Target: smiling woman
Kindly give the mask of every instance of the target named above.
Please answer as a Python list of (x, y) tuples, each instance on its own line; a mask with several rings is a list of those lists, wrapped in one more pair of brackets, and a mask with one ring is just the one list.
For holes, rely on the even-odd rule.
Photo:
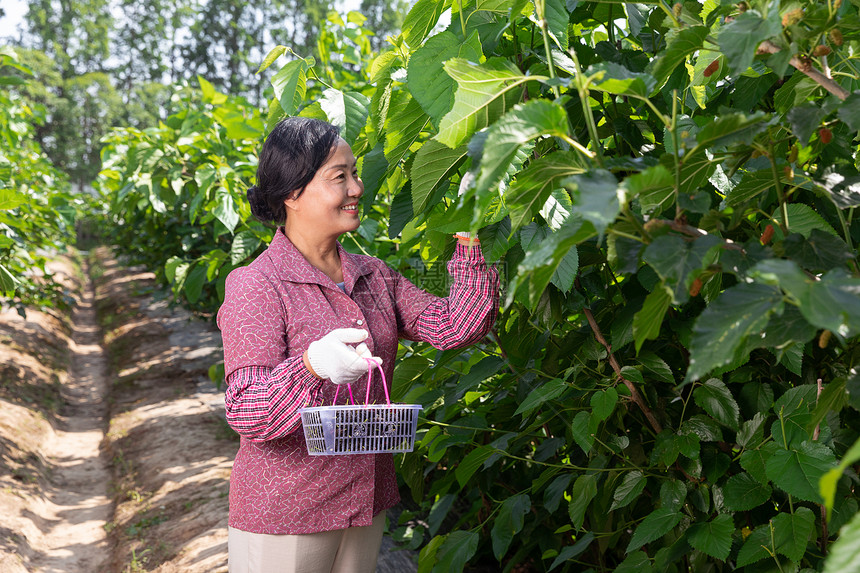
[(368, 377), (368, 362), (376, 362), (386, 378), (392, 378), (399, 338), (425, 341), (440, 349), (464, 346), (481, 340), (495, 322), (498, 305), (499, 276), (469, 239), (460, 239), (448, 268), (454, 280), (447, 299), (424, 292), (377, 258), (347, 253), (337, 238), (360, 227), (359, 202), (364, 190), (352, 151), (333, 126), (315, 119), (287, 118), (269, 134), (261, 152), (256, 185), (247, 191), (253, 214), (262, 220), (281, 224), (267, 249), (249, 265), (230, 272), (218, 318), (224, 345), (227, 421), (242, 436), (230, 484), (229, 558), (230, 572), (374, 572), (385, 522), (385, 511), (399, 501), (392, 454), (361, 454), (346, 456), (310, 456), (300, 429), (300, 408), (335, 403), (338, 384), (352, 383), (358, 393), (379, 404), (384, 400), (382, 385)]

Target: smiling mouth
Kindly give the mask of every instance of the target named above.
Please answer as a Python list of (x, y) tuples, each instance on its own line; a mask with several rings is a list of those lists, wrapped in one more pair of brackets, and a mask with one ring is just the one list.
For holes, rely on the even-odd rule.
[(343, 210), (350, 212), (357, 212), (358, 208), (358, 204), (356, 203), (357, 204), (348, 205), (340, 208)]

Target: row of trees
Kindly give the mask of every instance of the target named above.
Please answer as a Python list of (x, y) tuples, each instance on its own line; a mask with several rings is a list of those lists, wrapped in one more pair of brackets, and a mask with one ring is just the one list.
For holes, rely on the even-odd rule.
[[(62, 169), (79, 188), (87, 187), (100, 170), (100, 140), (113, 125), (152, 126), (168, 115), (174, 86), (186, 83), (201, 74), (220, 90), (243, 97), (258, 106), (264, 99), (268, 81), (254, 73), (265, 52), (276, 44), (285, 44), (304, 54), (314, 54), (331, 5), (321, 0), (282, 0), (261, 4), (230, 0), (208, 0), (199, 3), (186, 0), (35, 0), (29, 3), (23, 28), (7, 40), (15, 44), (34, 73), (21, 92), (27, 101), (44, 107), (45, 116), (34, 137), (58, 168)], [(365, 26), (376, 33), (365, 40), (378, 48), (386, 36), (399, 28), (405, 9), (405, 0), (363, 0), (362, 9), (370, 16)]]
[[(550, 0), (419, 0), (405, 17), (402, 32), (380, 53), (364, 42), (358, 14), (322, 40), (318, 59), (279, 46), (262, 63), (277, 68), (266, 114), (201, 82), (201, 91), (158, 129), (119, 131), (112, 137), (100, 182), (116, 226), (135, 230), (122, 242), (129, 255), (150, 262), (179, 296), (203, 312), (218, 308), (227, 272), (258, 254), (273, 231), (253, 221), (243, 195), (252, 180), (260, 138), (282, 116), (295, 114), (323, 118), (340, 126), (359, 159), (365, 190), (362, 227), (343, 238), (346, 248), (381, 257), (427, 288), (443, 293), (444, 264), (453, 249), (452, 231), (478, 230), (486, 259), (500, 263), (505, 279), (504, 307), (492, 336), (478, 347), (440, 352), (421, 344), (403, 344), (393, 382), (395, 399), (425, 406), (417, 452), (399, 458), (400, 474), (418, 508), (402, 515), (395, 536), (421, 553), (420, 571), (459, 571), (469, 564), (510, 571), (855, 571), (859, 527), (856, 465), (860, 457), (860, 302), (858, 133), (860, 117), (860, 15), (855, 4), (814, 0), (631, 4)], [(462, 198), (456, 189), (469, 171), (476, 181)], [(451, 25), (436, 31), (440, 16), (450, 9)]]

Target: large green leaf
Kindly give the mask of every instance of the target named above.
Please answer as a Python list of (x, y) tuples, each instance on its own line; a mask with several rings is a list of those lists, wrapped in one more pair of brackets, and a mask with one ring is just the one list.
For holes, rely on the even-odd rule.
[(216, 193), (216, 204), (213, 213), (218, 220), (226, 227), (228, 231), (232, 232), (239, 223), (239, 213), (231, 194), (224, 187), (219, 187)]
[(734, 430), (738, 429), (739, 408), (731, 393), (724, 383), (720, 380), (715, 378), (711, 378), (695, 389), (693, 395), (695, 402), (716, 420)]
[(659, 508), (648, 515), (637, 527), (626, 550), (627, 553), (635, 550), (650, 542), (660, 538), (679, 524), (685, 514), (666, 508)]
[(565, 0), (538, 0), (544, 2), (544, 11), (550, 36), (561, 50), (567, 50), (569, 42), (568, 31), (570, 15), (567, 8)]
[(781, 310), (783, 304), (781, 292), (775, 287), (758, 283), (742, 283), (725, 290), (698, 318), (694, 326), (690, 347), (690, 363), (685, 380), (690, 381), (698, 379), (713, 369), (730, 363), (737, 358), (737, 354), (743, 351), (748, 337), (761, 331), (767, 323), (769, 316), (774, 312)]
[(811, 510), (805, 507), (799, 507), (792, 513), (779, 513), (772, 521), (774, 533), (774, 543), (777, 551), (795, 562), (799, 562), (806, 552), (806, 548), (815, 526), (815, 516)]
[(692, 26), (683, 28), (677, 34), (673, 29), (668, 39), (666, 49), (661, 51), (649, 66), (649, 70), (654, 79), (654, 89), (661, 89), (678, 65), (682, 64), (688, 56), (701, 49), (705, 38), (709, 34), (706, 26)]
[(240, 232), (235, 235), (231, 246), (230, 257), (231, 265), (236, 266), (252, 255), (257, 248), (261, 243), (260, 239), (251, 231), (246, 230)]
[(7, 297), (13, 296), (15, 290), (20, 283), (20, 280), (15, 277), (4, 265), (0, 264), (0, 293)]
[(732, 543), (732, 535), (735, 529), (731, 515), (723, 514), (709, 522), (692, 524), (687, 531), (687, 539), (692, 547), (722, 561), (726, 560), (730, 552)]
[(458, 530), (447, 535), (436, 553), (436, 566), (433, 568), (448, 573), (458, 573), (462, 572), (465, 566), (474, 555), (477, 550), (480, 539), (479, 533), (475, 531), (468, 531)]
[(461, 488), (465, 486), (474, 474), (486, 460), (490, 458), (495, 453), (492, 448), (480, 446), (468, 453), (463, 459), (459, 461), (455, 470), (455, 474), (458, 482)]
[(570, 190), (574, 205), (574, 213), (581, 215), (583, 219), (590, 221), (600, 235), (614, 221), (620, 211), (623, 194), (614, 175), (606, 170), (596, 169), (583, 174), (570, 177), (564, 182), (566, 187)]
[(592, 78), (590, 88), (595, 90), (623, 96), (630, 96), (642, 99), (648, 98), (654, 88), (654, 78), (649, 74), (632, 72), (621, 65), (610, 62), (605, 62), (590, 66), (585, 74)]
[(613, 501), (610, 508), (610, 511), (624, 507), (635, 501), (642, 492), (647, 482), (646, 476), (639, 470), (635, 470), (627, 473), (621, 483), (616, 489), (613, 495)]
[(653, 240), (644, 251), (643, 260), (649, 264), (672, 290), (672, 299), (675, 304), (681, 304), (687, 301), (689, 297), (689, 287), (694, 277), (701, 268), (706, 265), (708, 253), (715, 247), (723, 243), (720, 239), (712, 235), (706, 235), (695, 240), (685, 239), (677, 235), (663, 235)]
[(407, 71), (407, 80), (410, 92), (419, 103), (425, 112), (438, 124), (442, 117), (451, 110), (454, 100), (455, 81), (445, 73), (443, 65), (448, 60), (459, 56), (462, 45), (461, 41), (456, 35), (449, 31), (445, 31), (433, 36), (422, 46), (410, 56)]
[(26, 195), (14, 189), (8, 188), (0, 189), (0, 211), (13, 209), (27, 203), (28, 199)]
[(446, 62), (444, 66), (446, 72), (457, 84), (454, 107), (440, 121), (437, 140), (452, 148), (457, 147), (467, 140), (473, 133), (491, 124), (518, 101), (521, 87), (528, 80), (545, 79), (540, 76), (526, 76), (515, 66), (502, 58), (490, 58), (483, 64), (473, 63), (461, 58), (455, 58)]
[(385, 126), (386, 134), (384, 149), (385, 156), (390, 166), (396, 166), (409, 150), (429, 123), (429, 117), (425, 114), (417, 100), (410, 97), (405, 97), (393, 102), (389, 112), (389, 116)]
[(271, 82), (275, 97), (278, 101), (285, 115), (294, 115), (304, 101), (306, 90), (306, 74), (309, 67), (307, 61), (303, 59), (298, 59), (287, 63), (272, 77)]
[(856, 91), (851, 94), (839, 105), (837, 113), (838, 118), (846, 124), (854, 132), (860, 130), (860, 95)]
[(738, 553), (737, 565), (741, 567), (769, 558), (774, 550), (772, 539), (772, 524), (766, 524), (755, 529), (748, 537)]
[(770, 497), (772, 493), (770, 486), (761, 483), (748, 473), (744, 472), (731, 476), (726, 483), (723, 489), (725, 506), (732, 511), (746, 511), (759, 506), (766, 502)]
[(497, 559), (501, 560), (507, 551), (515, 535), (523, 529), (525, 515), (531, 510), (531, 500), (527, 494), (518, 494), (508, 498), (503, 502), (495, 519), (491, 533), (493, 551)]
[(350, 146), (354, 143), (360, 131), (364, 128), (369, 114), (370, 104), (370, 99), (358, 92), (344, 92), (334, 89), (327, 89), (319, 102), (330, 123), (340, 128), (340, 135)]
[(563, 393), (568, 387), (566, 382), (561, 379), (553, 379), (537, 387), (529, 393), (525, 400), (521, 402), (514, 413), (515, 415), (520, 413), (527, 414), (547, 401), (555, 399)]
[(762, 18), (761, 14), (755, 10), (748, 10), (742, 13), (731, 22), (721, 28), (717, 39), (721, 50), (725, 55), (731, 71), (733, 75), (740, 75), (752, 64), (758, 45), (762, 42), (782, 33), (782, 28), (778, 10), (771, 8), (771, 13), (767, 19)]
[(554, 189), (560, 188), (563, 181), (570, 176), (584, 172), (587, 168), (582, 165), (578, 156), (572, 152), (557, 151), (533, 161), (524, 170), (519, 173), (505, 194), (505, 199), (511, 218), (511, 229), (513, 233), (524, 225), (529, 223), (544, 205)]
[(764, 113), (758, 112), (751, 115), (739, 113), (734, 113), (723, 115), (704, 125), (696, 136), (697, 148), (706, 148), (721, 147), (736, 143), (750, 144), (755, 136), (763, 131), (769, 124), (767, 117)]
[(598, 492), (596, 476), (589, 474), (579, 476), (574, 484), (571, 495), (571, 500), (569, 506), (569, 515), (574, 528), (579, 529), (583, 526), (586, 511), (590, 503), (596, 496)]
[[(791, 232), (798, 233), (809, 239), (813, 230), (817, 230), (825, 232), (838, 237), (836, 231), (817, 213), (810, 206), (800, 203), (792, 203), (787, 205), (788, 219), (788, 227)], [(773, 214), (773, 218), (779, 223), (783, 223), (783, 214), (781, 209), (776, 209)]]
[(820, 479), (819, 486), (822, 497), (828, 513), (828, 520), (830, 518), (833, 508), (837, 485), (846, 469), (860, 460), (860, 440), (859, 438), (845, 454), (837, 467), (831, 469)]
[(589, 532), (579, 537), (578, 537), (573, 545), (566, 546), (560, 551), (551, 565), (549, 571), (553, 570), (567, 561), (576, 557), (585, 551), (594, 539), (594, 534)]
[(656, 339), (659, 335), (664, 316), (668, 309), (673, 297), (671, 288), (661, 282), (646, 298), (642, 308), (634, 315), (633, 324), (633, 333), (637, 355), (645, 340)]
[(412, 47), (418, 47), (432, 30), (435, 26), (446, 5), (446, 0), (418, 0), (412, 7), (407, 14), (404, 19), (402, 27), (402, 34), (408, 45)]
[(779, 450), (766, 462), (766, 470), (768, 478), (779, 488), (795, 497), (816, 503), (822, 503), (818, 485), (820, 480), (836, 463), (835, 457), (829, 448), (816, 442), (804, 442), (795, 450)]
[(829, 553), (824, 565), (824, 573), (860, 573), (860, 513), (856, 513), (848, 524), (840, 529), (837, 539), (829, 549)]
[(540, 99), (517, 105), (504, 115), (489, 128), (476, 185), (476, 193), (481, 194), (490, 191), (501, 179), (517, 152), (524, 144), (541, 136), (566, 136), (568, 131), (568, 118), (564, 107), (554, 102)]
[(411, 167), (413, 211), (420, 214), (427, 206), (430, 198), (440, 185), (454, 174), (466, 156), (468, 148), (464, 145), (456, 149), (452, 149), (434, 140), (429, 140), (417, 152)]

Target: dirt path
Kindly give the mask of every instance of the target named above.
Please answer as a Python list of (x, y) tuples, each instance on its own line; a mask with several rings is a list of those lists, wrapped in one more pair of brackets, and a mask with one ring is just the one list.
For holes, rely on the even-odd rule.
[(39, 520), (44, 537), (38, 557), (33, 560), (34, 570), (49, 573), (86, 573), (102, 570), (108, 558), (108, 543), (104, 526), (112, 516), (112, 501), (107, 493), (111, 475), (108, 465), (100, 451), (105, 428), (106, 362), (95, 314), (93, 285), (89, 280), (73, 315), (73, 333), (70, 346), (71, 353), (70, 376), (62, 391), (63, 404), (55, 431), (44, 444), (43, 455), (52, 469), (50, 475), (51, 486), (45, 493), (46, 502)]

